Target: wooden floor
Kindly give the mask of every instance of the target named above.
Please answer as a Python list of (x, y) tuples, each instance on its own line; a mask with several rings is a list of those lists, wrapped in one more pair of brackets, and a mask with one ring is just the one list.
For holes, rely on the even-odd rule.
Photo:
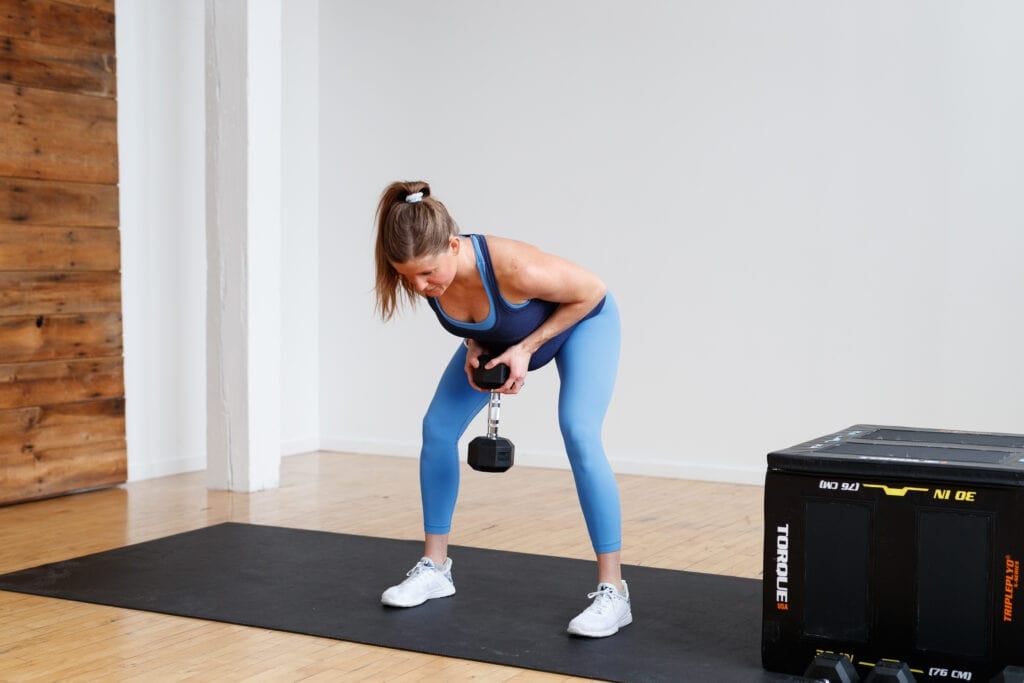
[[(30, 596), (0, 591), (0, 682), (191, 681), (569, 681), (569, 677), (278, 632)], [(415, 459), (330, 453), (315, 453), (284, 458), (280, 489), (252, 494), (207, 491), (203, 472), (132, 483), (122, 487), (0, 508), (0, 573), (108, 549), (227, 521), (247, 522), (407, 539), (421, 539), (417, 467)], [(619, 475), (623, 511), (624, 563), (757, 578), (761, 575), (762, 487)], [(517, 467), (502, 475), (482, 475), (465, 468), (452, 537), (454, 544), (586, 559), (593, 558), (569, 471)], [(407, 567), (395, 567), (395, 577), (363, 577), (384, 585), (399, 580)], [(581, 609), (592, 586), (581, 586)]]

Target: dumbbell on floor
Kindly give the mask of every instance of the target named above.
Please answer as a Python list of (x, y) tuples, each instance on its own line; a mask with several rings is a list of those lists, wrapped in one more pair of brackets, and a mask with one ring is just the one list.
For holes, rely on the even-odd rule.
[(512, 467), (514, 459), (514, 445), (509, 439), (498, 436), (498, 429), (501, 395), (496, 391), (508, 381), (510, 370), (506, 364), (500, 364), (490, 369), (483, 368), (493, 357), (488, 355), (481, 355), (478, 359), (478, 367), (473, 370), (473, 381), (478, 387), (491, 390), (488, 405), (488, 427), (486, 436), (478, 436), (470, 442), (468, 452), (468, 463), (473, 470), (488, 472), (503, 472)]
[(883, 660), (876, 663), (865, 679), (865, 683), (914, 683), (916, 680), (909, 666), (906, 662), (890, 660)]
[(844, 656), (832, 653), (826, 653), (816, 656), (803, 675), (804, 680), (825, 681), (832, 683), (859, 683), (860, 679), (852, 660)]

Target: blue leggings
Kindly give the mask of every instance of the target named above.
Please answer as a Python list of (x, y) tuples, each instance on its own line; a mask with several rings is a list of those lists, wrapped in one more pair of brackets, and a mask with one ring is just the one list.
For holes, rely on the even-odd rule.
[[(621, 549), (621, 517), (618, 487), (603, 448), (601, 434), (604, 417), (611, 399), (617, 371), (620, 342), (620, 326), (617, 306), (609, 293), (600, 314), (578, 323), (555, 357), (560, 380), (559, 405), (559, 423), (591, 541), (596, 553), (614, 552)], [(420, 480), (425, 532), (431, 534), (449, 534), (459, 486), (460, 464), (458, 442), (471, 421), (487, 403), (489, 394), (472, 389), (465, 374), (466, 350), (461, 344), (444, 371), (423, 422)]]

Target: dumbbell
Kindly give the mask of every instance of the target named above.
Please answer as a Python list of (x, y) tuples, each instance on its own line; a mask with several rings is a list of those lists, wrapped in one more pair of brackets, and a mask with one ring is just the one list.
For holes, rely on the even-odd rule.
[(815, 657), (803, 675), (804, 680), (825, 681), (832, 683), (859, 683), (860, 678), (852, 661), (847, 657), (832, 653), (824, 653)]
[(488, 472), (503, 472), (512, 467), (514, 458), (514, 445), (509, 439), (498, 436), (498, 430), (501, 394), (494, 390), (501, 387), (508, 381), (510, 370), (506, 364), (500, 364), (490, 369), (483, 368), (493, 357), (485, 354), (478, 357), (478, 367), (473, 370), (473, 381), (478, 387), (491, 390), (488, 405), (488, 422), (487, 435), (474, 438), (469, 444), (468, 453), (468, 463), (473, 470)]
[(991, 679), (990, 683), (1024, 683), (1024, 667), (1011, 665), (1005, 667), (1001, 672)]
[(891, 660), (882, 660), (876, 663), (865, 679), (865, 683), (914, 683), (916, 680), (909, 666), (906, 662)]

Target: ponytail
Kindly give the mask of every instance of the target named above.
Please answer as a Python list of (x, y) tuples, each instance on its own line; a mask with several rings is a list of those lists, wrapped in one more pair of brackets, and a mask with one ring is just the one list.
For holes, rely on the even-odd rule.
[(382, 193), (376, 212), (377, 237), (375, 250), (376, 272), (376, 307), (385, 321), (391, 319), (399, 307), (400, 289), (411, 306), (416, 304), (416, 292), (390, 265), (438, 254), (448, 248), (450, 238), (459, 234), (459, 229), (443, 204), (431, 197), (430, 186), (424, 181), (392, 182)]

